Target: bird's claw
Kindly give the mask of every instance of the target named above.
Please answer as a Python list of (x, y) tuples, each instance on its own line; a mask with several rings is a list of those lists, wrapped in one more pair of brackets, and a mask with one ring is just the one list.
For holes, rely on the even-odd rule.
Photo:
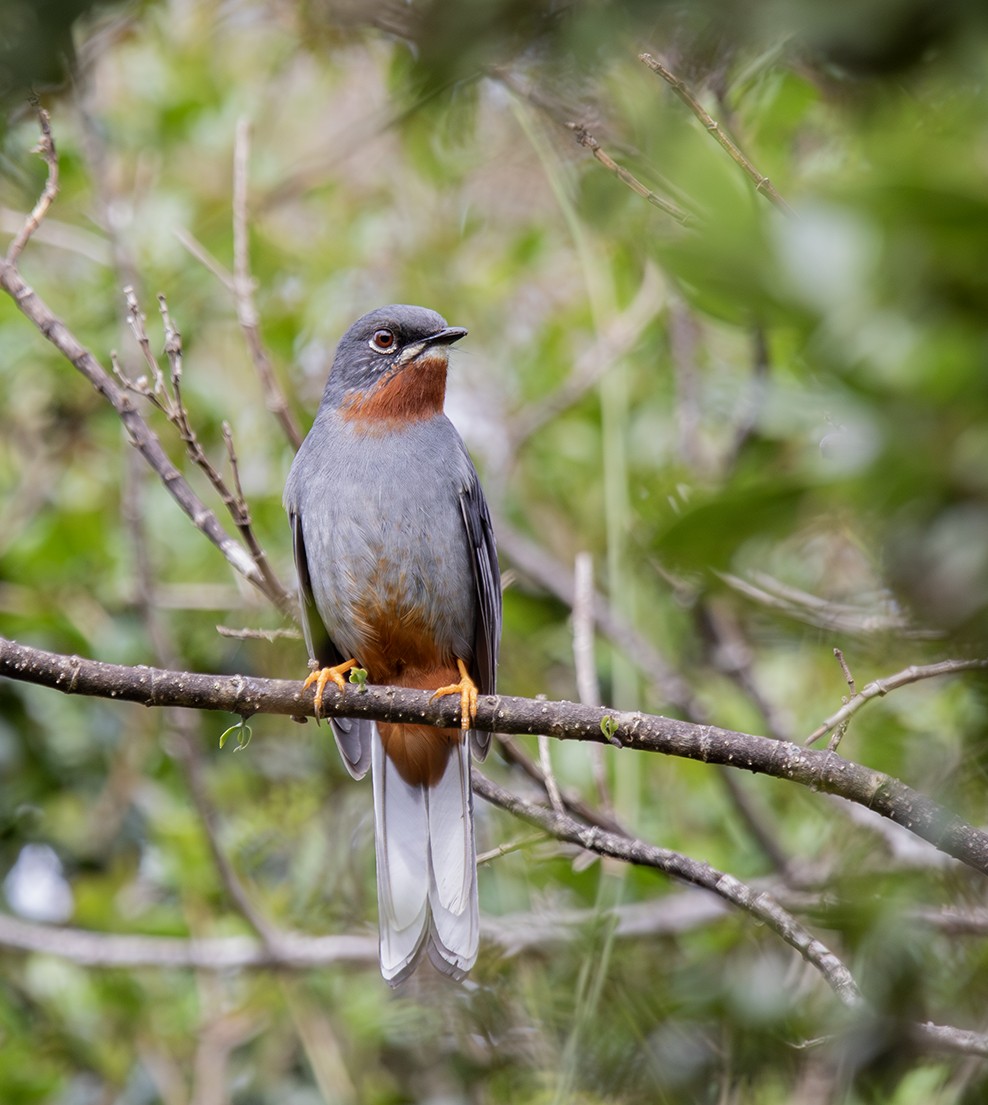
[(432, 699), (455, 694), (460, 694), (461, 720), (461, 730), (468, 731), (472, 726), (476, 719), (478, 707), (478, 688), (468, 672), (466, 666), (462, 660), (457, 658), (457, 666), (461, 677), (460, 682), (441, 687), (433, 693)]
[(316, 719), (320, 718), (324, 693), (326, 686), (330, 681), (334, 682), (341, 694), (345, 691), (346, 683), (342, 674), (357, 666), (357, 662), (354, 658), (341, 664), (312, 671), (303, 684), (303, 693), (313, 684), (317, 685), (314, 700), (314, 711)]

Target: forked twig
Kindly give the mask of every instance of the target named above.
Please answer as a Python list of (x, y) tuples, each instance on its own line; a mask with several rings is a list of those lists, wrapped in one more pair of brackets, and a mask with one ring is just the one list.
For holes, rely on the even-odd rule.
[(165, 297), (159, 294), (158, 300), (164, 331), (164, 349), (169, 365), (170, 395), (166, 385), (164, 373), (152, 350), (145, 324), (145, 318), (133, 288), (124, 289), (129, 323), (155, 382), (152, 388), (144, 377), (131, 381), (122, 371), (114, 358), (114, 369), (122, 384), (129, 390), (146, 398), (162, 411), (176, 428), (190, 458), (205, 475), (228, 511), (265, 583), (267, 592), (284, 614), (293, 610), (292, 598), (273, 572), (265, 552), (254, 533), (251, 515), (240, 485), (236, 454), (233, 448), (232, 433), (228, 424), (224, 422), (223, 435), (232, 468), (235, 490), (231, 490), (226, 481), (208, 458), (191, 423), (181, 390), (182, 372), (182, 336), (172, 322)]
[(968, 660), (948, 660), (925, 666), (913, 665), (897, 673), (871, 682), (847, 701), (841, 708), (828, 718), (804, 740), (804, 746), (809, 746), (835, 727), (844, 723), (868, 702), (901, 687), (930, 678), (973, 670), (988, 670), (988, 659), (972, 659)]

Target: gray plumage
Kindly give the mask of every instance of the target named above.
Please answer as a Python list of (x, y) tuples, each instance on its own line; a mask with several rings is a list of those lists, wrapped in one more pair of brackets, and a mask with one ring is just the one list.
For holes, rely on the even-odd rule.
[[(304, 632), (310, 656), (326, 668), (354, 658), (378, 681), (414, 682), (421, 671), (452, 669), (462, 659), (481, 693), (494, 693), (501, 614), (500, 582), (490, 517), (475, 469), (457, 432), (441, 410), (447, 346), (466, 332), (449, 328), (440, 315), (422, 308), (392, 305), (356, 321), (341, 341), (319, 411), (289, 473), (284, 502), (292, 523)], [(440, 754), (439, 765), (419, 775), (397, 755), (403, 744), (388, 746), (373, 722), (333, 718), (332, 729), (346, 767), (357, 779), (373, 768), (382, 973), (394, 985), (412, 972), (423, 951), (444, 972), (460, 978), (475, 961), (479, 929), (469, 747), (483, 757), (490, 735), (474, 731), (469, 742), (440, 729), (429, 732), (429, 755)]]

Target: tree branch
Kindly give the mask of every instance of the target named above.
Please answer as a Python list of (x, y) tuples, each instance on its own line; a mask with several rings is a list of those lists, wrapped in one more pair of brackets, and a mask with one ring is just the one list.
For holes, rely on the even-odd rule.
[(242, 118), (237, 122), (234, 158), (233, 197), (233, 236), (234, 270), (230, 286), (235, 298), (237, 315), (251, 358), (259, 377), (268, 410), (273, 414), (293, 448), (297, 450), (301, 444), (304, 436), (279, 385), (271, 359), (261, 338), (258, 312), (254, 300), (255, 283), (251, 274), (249, 257), (248, 204), (247, 195), (250, 129), (247, 119)]
[(752, 181), (757, 191), (765, 196), (777, 208), (788, 216), (796, 214), (769, 180), (757, 170), (740, 149), (698, 102), (684, 82), (648, 53), (641, 53), (638, 59), (668, 83), (674, 92), (699, 120), (705, 128)]
[[(988, 836), (931, 799), (891, 777), (830, 752), (810, 750), (789, 742), (638, 712), (621, 712), (566, 702), (552, 702), (503, 696), (482, 696), (475, 727), (490, 732), (524, 733), (603, 743), (616, 738), (622, 746), (739, 768), (783, 779), (854, 801), (901, 825), (972, 868), (988, 875)], [(223, 711), (246, 717), (259, 713), (304, 717), (313, 715), (311, 695), (301, 696), (301, 682), (169, 671), (147, 667), (128, 667), (47, 652), (0, 638), (0, 675), (71, 693), (136, 702), (148, 706), (174, 706)], [(457, 727), (460, 704), (451, 698), (433, 700), (428, 692), (387, 686), (368, 686), (364, 691), (327, 689), (322, 715)]]
[(473, 775), (474, 791), (489, 801), (561, 839), (592, 851), (637, 865), (653, 867), (675, 878), (711, 891), (762, 921), (820, 972), (843, 1004), (853, 1008), (861, 1004), (861, 994), (852, 976), (840, 959), (801, 925), (766, 892), (758, 892), (735, 878), (706, 864), (642, 841), (583, 824), (558, 809), (548, 809), (522, 801), (476, 771)]
[[(89, 350), (83, 347), (65, 325), (24, 281), (15, 266), (5, 259), (0, 259), (0, 288), (10, 296), (20, 310), (55, 347), (114, 408), (126, 428), (131, 442), (157, 474), (167, 490), (193, 523), (220, 551), (237, 572), (260, 590), (267, 594), (264, 578), (247, 552), (225, 532), (214, 513), (204, 504), (166, 454), (159, 439), (137, 410), (130, 396), (104, 369)], [(269, 594), (269, 598), (277, 603), (277, 597)]]
[(947, 660), (924, 666), (913, 665), (895, 674), (872, 681), (856, 694), (852, 693), (852, 697), (837, 711), (823, 722), (803, 743), (808, 746), (839, 725), (845, 723), (869, 701), (887, 694), (891, 691), (922, 680), (972, 670), (988, 670), (988, 659), (971, 659), (967, 660)]
[(659, 196), (648, 188), (631, 173), (615, 162), (603, 149), (591, 133), (582, 125), (572, 122), (567, 125), (580, 145), (590, 150), (594, 158), (638, 195), (673, 218), (681, 225), (686, 226), (695, 222), (695, 216), (684, 210), (676, 204)]
[(42, 222), (58, 192), (58, 160), (50, 123), (49, 113), (38, 105), (37, 109), (41, 135), (36, 150), (47, 164), (46, 183), (34, 207), (8, 248), (5, 260), (10, 265), (15, 265), (18, 257)]

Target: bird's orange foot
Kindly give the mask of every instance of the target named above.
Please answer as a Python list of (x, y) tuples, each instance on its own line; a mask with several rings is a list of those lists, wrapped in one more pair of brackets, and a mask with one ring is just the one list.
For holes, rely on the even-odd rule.
[(321, 712), (323, 695), (327, 684), (331, 681), (335, 683), (341, 694), (344, 692), (346, 684), (342, 674), (357, 666), (357, 659), (351, 659), (337, 666), (327, 667), (312, 671), (303, 684), (303, 693), (314, 683), (316, 687), (314, 703), (315, 717), (319, 720)]
[(461, 678), (458, 683), (441, 687), (433, 693), (432, 699), (453, 694), (459, 694), (461, 707), (461, 729), (465, 731), (470, 729), (476, 719), (478, 704), (478, 688), (470, 676), (463, 661), (457, 658), (457, 665)]

